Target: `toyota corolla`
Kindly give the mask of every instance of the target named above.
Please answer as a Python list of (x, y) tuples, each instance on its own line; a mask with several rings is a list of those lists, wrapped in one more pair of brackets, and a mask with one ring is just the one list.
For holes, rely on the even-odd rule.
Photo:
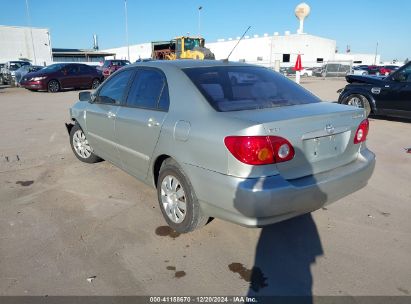
[[(223, 61), (185, 61), (155, 61), (138, 63), (125, 67), (112, 75), (94, 92), (81, 92), (77, 103), (70, 110), (71, 123), (67, 124), (72, 150), (78, 159), (89, 164), (104, 159), (157, 189), (160, 208), (167, 223), (178, 232), (189, 232), (207, 223), (209, 218), (216, 217), (251, 227), (260, 227), (313, 211), (363, 188), (372, 174), (376, 158), (366, 145), (369, 126), (364, 109), (343, 105), (323, 102), (300, 86), (278, 73), (263, 67)], [(233, 82), (232, 78), (252, 80), (245, 82)]]

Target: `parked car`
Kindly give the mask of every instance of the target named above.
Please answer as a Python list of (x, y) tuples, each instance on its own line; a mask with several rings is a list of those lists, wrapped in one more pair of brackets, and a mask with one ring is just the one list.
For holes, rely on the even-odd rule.
[(399, 69), (399, 66), (393, 65), (387, 65), (380, 67), (380, 72), (379, 70), (380, 75), (384, 75), (386, 76)]
[(329, 64), (324, 64), (322, 67), (318, 68), (313, 71), (313, 74), (318, 77), (340, 77), (345, 76), (349, 74), (351, 69), (349, 65), (345, 65), (337, 63), (327, 63)]
[(106, 78), (110, 76), (113, 73), (123, 67), (130, 64), (131, 63), (127, 60), (105, 60), (105, 61), (102, 67), (102, 70), (104, 78)]
[(44, 68), (44, 66), (28, 65), (23, 65), (23, 66), (16, 70), (15, 73), (15, 83), (16, 85), (20, 85), (20, 83), (24, 76), (29, 73), (38, 71)]
[(15, 72), (21, 67), (25, 65), (31, 65), (31, 63), (27, 61), (9, 61), (5, 63), (5, 64), (0, 75), (0, 83), (3, 84), (15, 84)]
[(363, 75), (375, 75), (379, 76), (380, 75), (380, 71), (381, 67), (379, 66), (374, 65), (370, 65), (364, 68), (361, 68), (361, 69), (363, 72), (362, 76)]
[(371, 114), (392, 116), (406, 118), (411, 118), (411, 61), (391, 74), (385, 77), (380, 77), (360, 76), (350, 75), (346, 77), (348, 83), (345, 88), (338, 91), (340, 94), (338, 101), (340, 103), (354, 106), (366, 109), (367, 115)]
[(53, 64), (42, 69), (36, 72), (25, 75), (20, 83), (21, 86), (30, 90), (43, 90), (51, 92), (57, 92), (62, 89), (79, 88), (89, 88), (96, 89), (103, 80), (102, 73), (94, 67), (83, 64), (60, 63), (58, 64)]
[[(213, 61), (177, 60), (173, 61), (154, 61), (129, 65), (111, 76), (94, 92), (79, 92), (79, 101), (70, 108), (71, 123), (66, 125), (70, 135), (70, 143), (75, 156), (83, 162), (91, 163), (104, 159), (157, 189), (160, 208), (168, 224), (178, 232), (188, 232), (204, 225), (211, 216), (253, 227), (267, 225), (318, 209), (365, 186), (374, 169), (374, 155), (366, 146), (368, 123), (363, 109), (323, 102), (291, 80), (267, 68), (234, 62)], [(229, 81), (229, 73), (253, 74), (257, 81), (249, 84), (235, 84)]]
[[(296, 74), (296, 72), (293, 67), (282, 67), (284, 68), (280, 68), (280, 73), (281, 73), (286, 76), (291, 76)], [(313, 76), (313, 72), (314, 68), (302, 68), (304, 69), (300, 71), (300, 75), (304, 77), (306, 77)]]

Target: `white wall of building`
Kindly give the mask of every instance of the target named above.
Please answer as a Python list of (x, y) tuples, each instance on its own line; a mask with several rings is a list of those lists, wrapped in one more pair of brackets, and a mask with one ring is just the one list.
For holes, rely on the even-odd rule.
[[(32, 30), (28, 27), (0, 26), (0, 39), (1, 43), (0, 52), (0, 61), (2, 63), (13, 60), (17, 60), (20, 58), (26, 58), (31, 60), (32, 64), (42, 65), (46, 64), (47, 65), (52, 63), (52, 56), (50, 36), (49, 30), (44, 28), (32, 28)], [(33, 36), (33, 40), (31, 37), (31, 32)], [(33, 42), (34, 44), (34, 52), (33, 49)]]
[[(281, 66), (293, 66), (299, 53), (302, 55), (303, 66), (317, 66), (323, 64), (316, 61), (320, 58), (325, 62), (333, 59), (336, 47), (336, 41), (316, 36), (304, 34), (293, 34), (281, 35), (275, 34), (271, 36), (263, 35), (265, 36), (248, 38), (241, 41), (230, 57), (230, 61), (244, 61), (248, 63), (259, 64), (266, 66), (273, 66), (276, 60), (280, 61)], [(238, 41), (238, 39), (232, 40), (229, 39), (205, 44), (216, 55), (216, 59), (225, 59)], [(283, 62), (283, 54), (290, 54), (290, 58), (289, 62)]]
[[(134, 62), (139, 59), (144, 59), (151, 58), (152, 49), (151, 44), (152, 43), (144, 43), (142, 44), (130, 45), (130, 62)], [(105, 58), (108, 59), (128, 59), (128, 48), (126, 47), (118, 47), (120, 48), (105, 49), (104, 52), (113, 53), (117, 54), (114, 56), (109, 56)]]
[(380, 55), (375, 56), (375, 54), (371, 54), (351, 53), (336, 53), (335, 56), (335, 60), (338, 61), (352, 61), (354, 66), (355, 65), (375, 65), (373, 64), (379, 65), (381, 60)]

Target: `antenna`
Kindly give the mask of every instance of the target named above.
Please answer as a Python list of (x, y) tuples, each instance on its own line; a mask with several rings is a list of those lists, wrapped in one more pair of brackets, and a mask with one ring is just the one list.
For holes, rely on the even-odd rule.
[(248, 32), (251, 27), (252, 26), (248, 26), (248, 27), (241, 37), (237, 43), (231, 51), (226, 59), (223, 59), (224, 62), (228, 62), (229, 58), (238, 45), (244, 37), (247, 32)]

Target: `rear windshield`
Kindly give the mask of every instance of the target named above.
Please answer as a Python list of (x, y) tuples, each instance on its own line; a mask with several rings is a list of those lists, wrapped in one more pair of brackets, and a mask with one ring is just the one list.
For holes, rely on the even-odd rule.
[(192, 81), (215, 110), (222, 112), (247, 110), (279, 107), (297, 105), (320, 102), (318, 98), (300, 86), (280, 74), (266, 68), (261, 67), (234, 67), (220, 66), (218, 67), (194, 68), (182, 69), (185, 73)]

